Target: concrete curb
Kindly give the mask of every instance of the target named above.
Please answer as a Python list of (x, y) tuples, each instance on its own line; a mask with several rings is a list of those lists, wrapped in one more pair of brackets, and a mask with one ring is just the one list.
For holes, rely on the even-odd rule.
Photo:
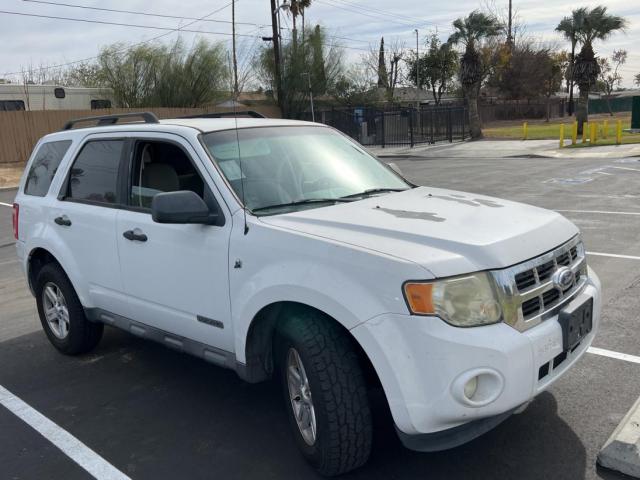
[(638, 399), (612, 434), (599, 453), (597, 459), (598, 464), (603, 467), (617, 471), (635, 478), (640, 478), (640, 397)]

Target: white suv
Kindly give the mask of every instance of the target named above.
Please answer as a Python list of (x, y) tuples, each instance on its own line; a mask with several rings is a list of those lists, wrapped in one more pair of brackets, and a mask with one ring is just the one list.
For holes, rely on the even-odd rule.
[(454, 447), (475, 438), (519, 410), (568, 370), (592, 343), (600, 317), (600, 283), (588, 266), (577, 226), (552, 211), (480, 195), (413, 185), (336, 130), (315, 123), (259, 118), (200, 118), (160, 120), (145, 112), (142, 122), (122, 124), (119, 116), (100, 117), (96, 127), (66, 129), (40, 139), (28, 164), (14, 204), (14, 226), (18, 255), (36, 299), (42, 325), (53, 346), (65, 354), (80, 354), (96, 347), (106, 323), (236, 371), (244, 379), (253, 383), (274, 377), (280, 380), (295, 439), (305, 457), (323, 474), (336, 475), (365, 464), (371, 449), (372, 426), (368, 395), (375, 386), (383, 390), (401, 441), (412, 450), (435, 451)]

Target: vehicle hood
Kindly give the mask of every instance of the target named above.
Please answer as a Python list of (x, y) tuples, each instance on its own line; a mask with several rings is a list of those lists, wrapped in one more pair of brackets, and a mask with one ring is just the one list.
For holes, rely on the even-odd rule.
[(434, 277), (442, 277), (482, 270), (504, 268), (535, 257), (560, 245), (579, 233), (577, 227), (558, 213), (528, 205), (480, 195), (428, 187), (419, 187), (410, 190), (371, 197), (357, 201), (285, 214), (261, 217), (261, 221), (270, 225), (332, 240), (418, 263), (431, 272)]

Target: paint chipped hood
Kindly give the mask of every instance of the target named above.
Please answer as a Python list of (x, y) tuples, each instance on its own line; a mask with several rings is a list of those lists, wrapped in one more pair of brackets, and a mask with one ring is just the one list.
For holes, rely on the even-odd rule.
[(261, 217), (263, 223), (336, 241), (418, 263), (432, 273), (434, 277), (443, 277), (489, 269), (504, 268), (537, 256), (558, 246), (579, 233), (577, 227), (558, 213), (528, 205), (485, 196), (429, 187), (420, 187), (410, 190), (371, 197), (363, 200), (279, 215)]

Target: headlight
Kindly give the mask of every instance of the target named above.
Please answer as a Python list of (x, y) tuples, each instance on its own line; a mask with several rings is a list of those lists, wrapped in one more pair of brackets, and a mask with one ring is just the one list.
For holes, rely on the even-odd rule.
[(479, 273), (430, 282), (405, 282), (404, 287), (405, 298), (410, 311), (417, 315), (435, 315), (452, 325), (460, 327), (467, 327), (485, 325), (496, 323), (502, 321), (502, 310), (494, 292), (492, 280), (488, 273)]

